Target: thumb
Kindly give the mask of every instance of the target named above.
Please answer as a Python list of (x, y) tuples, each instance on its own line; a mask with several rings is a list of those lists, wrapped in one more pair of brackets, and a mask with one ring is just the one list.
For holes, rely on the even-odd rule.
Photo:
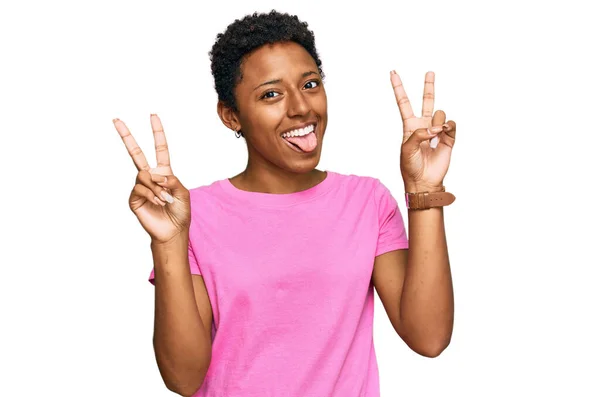
[(404, 144), (405, 148), (408, 152), (415, 152), (419, 150), (422, 143), (438, 136), (443, 130), (443, 126), (432, 126), (434, 127), (418, 129), (414, 131)]
[(155, 182), (160, 186), (168, 189), (172, 192), (174, 196), (181, 198), (188, 196), (189, 192), (183, 185), (177, 177), (173, 175), (165, 175), (167, 176), (161, 175), (153, 174), (151, 179)]

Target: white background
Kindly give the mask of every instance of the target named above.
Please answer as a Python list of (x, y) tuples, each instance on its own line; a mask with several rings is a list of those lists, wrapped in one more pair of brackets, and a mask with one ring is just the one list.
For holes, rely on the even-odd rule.
[(361, 3), (221, 1), (211, 2), (99, 1), (3, 2), (0, 8), (0, 116), (2, 185), (0, 306), (0, 396), (168, 396), (155, 363), (152, 346), (154, 290), (147, 280), (152, 264), (149, 238), (128, 208), (127, 200), (137, 172), (110, 120), (118, 116), (127, 123), (150, 160), (154, 158), (149, 113), (159, 113), (166, 130), (174, 171), (189, 189), (237, 174), (246, 165), (246, 145), (218, 120), (208, 53), (216, 37), (230, 22), (254, 11), (278, 10), (297, 14), (314, 31), (323, 63), (329, 107), (329, 124), (320, 168), (381, 178), (402, 205), (403, 186), (399, 170), (401, 121), (389, 81), (389, 71), (395, 68), (403, 80), (415, 111), (420, 113), (424, 75), (429, 70), (436, 72), (436, 106), (457, 123), (457, 140), (445, 185), (458, 199), (444, 211), (455, 288), (456, 318), (452, 345), (437, 359), (426, 359), (409, 350), (395, 334), (377, 298), (375, 340), (380, 370), (382, 396), (483, 396), (600, 395), (599, 375), (598, 196), (599, 77), (597, 13), (582, 2), (478, 2), (406, 1)]

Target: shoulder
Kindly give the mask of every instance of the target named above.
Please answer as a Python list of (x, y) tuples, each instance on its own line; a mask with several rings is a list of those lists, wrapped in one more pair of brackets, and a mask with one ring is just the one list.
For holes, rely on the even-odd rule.
[(339, 182), (340, 189), (343, 189), (347, 198), (353, 202), (360, 201), (370, 203), (375, 206), (380, 213), (387, 213), (395, 210), (398, 206), (398, 202), (393, 195), (388, 187), (378, 178), (370, 176), (337, 173), (336, 175)]
[(210, 183), (194, 187), (189, 189), (190, 193), (190, 198), (195, 199), (201, 199), (207, 196), (218, 194), (221, 182), (220, 179), (216, 181)]
[(335, 175), (339, 186), (344, 189), (360, 194), (371, 195), (371, 196), (385, 194), (388, 189), (378, 178), (370, 176), (351, 174), (347, 174), (335, 172)]
[(190, 194), (190, 202), (193, 213), (195, 208), (204, 208), (219, 207), (223, 204), (220, 202), (226, 201), (226, 195), (223, 186), (225, 179), (221, 179), (188, 189)]
[(198, 199), (205, 198), (203, 197), (218, 195), (221, 189), (221, 185), (223, 182), (223, 180), (217, 180), (210, 183), (202, 185), (189, 189), (190, 197)]

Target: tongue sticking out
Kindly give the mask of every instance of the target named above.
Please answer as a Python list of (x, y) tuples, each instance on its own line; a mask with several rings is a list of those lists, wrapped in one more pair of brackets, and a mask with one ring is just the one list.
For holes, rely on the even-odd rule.
[(316, 148), (317, 144), (317, 139), (313, 131), (305, 136), (284, 138), (286, 140), (291, 143), (296, 145), (304, 152), (312, 152)]

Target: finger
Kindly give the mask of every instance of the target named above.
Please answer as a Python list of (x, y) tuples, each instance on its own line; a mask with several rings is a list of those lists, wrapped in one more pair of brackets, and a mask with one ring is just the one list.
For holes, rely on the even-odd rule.
[(136, 166), (138, 171), (143, 170), (149, 170), (150, 168), (144, 155), (141, 149), (127, 127), (124, 122), (118, 119), (114, 119), (113, 122), (126, 147)]
[(151, 174), (151, 180), (161, 186), (166, 186), (164, 185), (168, 180), (168, 178), (166, 176), (158, 174)]
[(405, 147), (403, 149), (411, 153), (415, 152), (419, 150), (422, 143), (430, 140), (435, 137), (438, 137), (443, 130), (443, 127), (439, 126), (434, 127), (424, 128), (415, 130), (410, 137), (404, 144)]
[(403, 122), (407, 120), (415, 117), (409, 100), (403, 86), (401, 79), (395, 71), (392, 71), (390, 77), (395, 96), (401, 115)]
[(444, 130), (444, 134), (454, 140), (456, 136), (456, 123), (451, 120), (443, 124)]
[(152, 181), (156, 183), (160, 186), (162, 187), (162, 189), (167, 191), (167, 193), (171, 193), (171, 192), (166, 186), (168, 180), (167, 176), (161, 174), (157, 174), (151, 173), (152, 179)]
[(424, 117), (432, 117), (433, 113), (434, 105), (435, 92), (434, 88), (435, 76), (434, 72), (426, 72), (425, 81), (424, 92), (423, 96), (422, 115)]
[(442, 163), (449, 163), (451, 155), (453, 146), (454, 146), (456, 133), (456, 125), (454, 121), (449, 121), (443, 125), (444, 130), (443, 133), (439, 134), (440, 142), (438, 148), (434, 151), (434, 156), (440, 158)]
[(173, 175), (169, 175), (165, 176), (167, 180), (166, 182), (157, 182), (157, 184), (163, 187), (167, 188), (172, 192), (174, 196), (181, 199), (185, 199), (189, 198), (189, 192), (183, 185), (177, 177)]
[[(442, 126), (445, 122), (446, 115), (444, 114), (446, 113), (441, 110), (437, 110), (433, 116), (432, 122), (432, 126)], [(430, 147), (434, 149), (436, 148), (439, 143), (439, 136), (436, 136), (430, 140)]]
[(433, 116), (432, 121), (432, 126), (440, 126), (444, 124), (446, 119), (446, 115), (444, 111), (440, 110), (437, 110)]
[[(141, 184), (136, 184), (133, 189), (130, 198), (130, 202), (134, 202), (139, 198), (143, 198), (153, 203), (165, 207), (166, 203), (159, 199), (152, 191), (152, 190)], [(136, 209), (140, 207), (140, 205), (136, 205)]]
[(169, 193), (180, 199), (185, 200), (189, 198), (189, 192), (182, 184), (177, 177), (173, 175), (163, 176), (165, 175), (152, 174), (152, 180), (160, 186)]
[(154, 136), (156, 153), (157, 167), (170, 167), (170, 160), (167, 142), (163, 127), (160, 118), (155, 114), (151, 114), (151, 124)]
[(159, 197), (163, 201), (171, 203), (174, 201), (172, 196), (167, 192), (163, 188), (153, 181), (152, 175), (146, 171), (140, 171), (137, 178), (136, 183), (141, 184), (151, 190), (155, 196)]

